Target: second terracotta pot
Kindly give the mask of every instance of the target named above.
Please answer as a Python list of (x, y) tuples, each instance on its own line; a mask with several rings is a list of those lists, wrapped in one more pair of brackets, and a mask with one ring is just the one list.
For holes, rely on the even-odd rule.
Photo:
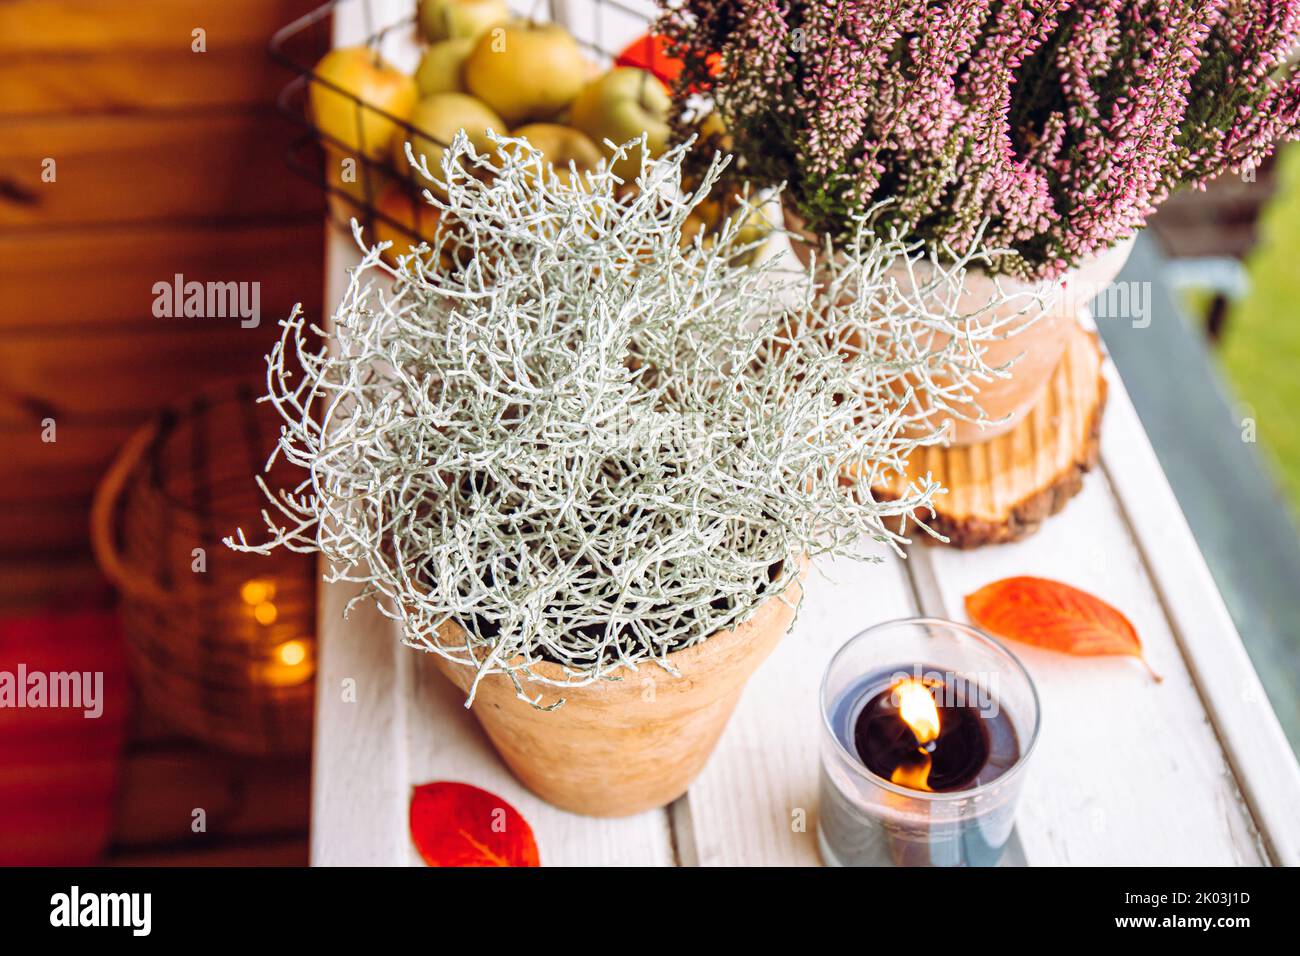
[[(768, 656), (791, 625), (802, 590), (798, 578), (784, 592), (761, 603), (749, 620), (667, 657), (680, 676), (675, 677), (651, 661), (635, 670), (621, 669), (622, 679), (566, 688), (525, 682), (528, 695), (542, 694), (544, 702), (564, 697), (564, 705), (548, 712), (519, 699), (512, 682), (500, 673), (481, 680), (471, 709), (510, 769), (525, 786), (552, 804), (575, 813), (608, 817), (629, 815), (665, 805), (683, 794), (707, 761), (751, 674)], [(468, 691), (475, 672), (435, 655), (437, 668), (462, 691)], [(544, 679), (563, 679), (563, 671), (557, 664), (541, 663), (531, 668)], [(447, 644), (458, 644), (456, 635), (446, 634)]]
[[(958, 446), (980, 443), (1011, 431), (1037, 403), (1066, 349), (1070, 324), (1077, 321), (1079, 310), (1115, 279), (1128, 257), (1135, 239), (1130, 238), (1084, 261), (1064, 275), (1057, 284), (1047, 287), (1042, 307), (1036, 304), (1019, 319), (1015, 316), (1033, 301), (1032, 294), (1045, 292), (1045, 283), (1023, 281), (1003, 276), (996, 279), (980, 269), (968, 269), (958, 309), (964, 314), (976, 314), (998, 295), (1011, 296), (1006, 307), (989, 312), (989, 321), (1007, 322), (996, 338), (981, 343), (984, 363), (992, 369), (1010, 363), (1010, 376), (981, 382), (975, 404), (954, 406), (961, 418), (936, 412), (927, 423), (937, 427), (948, 420), (948, 444)], [(817, 241), (804, 227), (802, 219), (793, 211), (785, 209), (786, 224), (795, 256), (806, 266), (809, 261), (809, 244)], [(911, 280), (905, 267), (899, 266), (890, 271), (905, 292)], [(928, 263), (915, 264), (916, 278), (924, 282)], [(978, 417), (981, 409), (987, 421), (982, 423), (965, 419)], [(937, 337), (929, 346), (936, 348), (945, 345)], [(934, 376), (942, 384), (943, 376)]]

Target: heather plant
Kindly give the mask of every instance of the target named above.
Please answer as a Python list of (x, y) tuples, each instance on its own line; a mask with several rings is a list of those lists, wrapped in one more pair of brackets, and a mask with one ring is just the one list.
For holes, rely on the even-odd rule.
[(878, 221), (883, 233), (906, 226), (910, 237), (965, 247), (985, 221), (989, 242), (1017, 250), (997, 263), (998, 270), (1028, 278), (1051, 278), (1133, 233), (1173, 190), (1258, 164), (1278, 140), (1295, 137), (1300, 106), (1300, 77), (1286, 62), (1300, 35), (1300, 2), (1293, 0), (805, 0), (660, 0), (665, 9), (658, 28), (686, 65), (675, 90), (685, 117), (692, 96), (709, 98), (730, 132), (743, 174), (764, 183), (787, 183), (787, 197), (812, 233), (840, 238), (850, 233), (864, 210), (893, 199), (890, 213)]
[(275, 453), (306, 470), (301, 487), (268, 500), (265, 542), (250, 544), (242, 530), (227, 544), (261, 553), (278, 546), (325, 555), (329, 580), (354, 582), (402, 627), (405, 643), (477, 669), (477, 676), (505, 672), (524, 696), (524, 679), (549, 682), (532, 668), (542, 661), (562, 664), (565, 684), (585, 684), (648, 661), (671, 667), (667, 656), (749, 616), (762, 601), (783, 595), (807, 555), (856, 552), (864, 538), (897, 545), (904, 530), (890, 521), (923, 512), (938, 489), (929, 479), (913, 482), (897, 501), (874, 495), (916, 446), (937, 440), (923, 408), (968, 400), (977, 380), (1000, 371), (983, 366), (978, 344), (995, 329), (953, 310), (965, 267), (984, 261), (974, 251), (912, 285), (883, 278), (889, 265), (915, 262), (923, 251), (858, 230), (856, 242), (825, 271), (782, 273), (775, 258), (753, 268), (739, 218), (705, 241), (682, 242), (683, 225), (726, 165), (716, 159), (697, 190), (682, 190), (683, 145), (656, 162), (643, 157), (638, 190), (629, 190), (608, 170), (557, 178), (525, 140), (502, 139), (494, 157), (476, 153), (462, 132), (447, 151), (429, 193), (444, 226), (431, 242), (387, 265), (378, 246), (367, 249), (319, 349), (300, 310), (282, 323), (282, 338), (268, 357), (268, 395), (285, 422)]

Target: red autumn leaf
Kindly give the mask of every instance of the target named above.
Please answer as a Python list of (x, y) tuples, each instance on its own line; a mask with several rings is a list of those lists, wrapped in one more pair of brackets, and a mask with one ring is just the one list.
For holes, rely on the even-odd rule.
[[(1143, 657), (1141, 643), (1133, 625), (1120, 611), (1089, 593), (1057, 581), (1029, 576), (1018, 576), (994, 582), (965, 597), (966, 611), (973, 622), (993, 634), (1007, 639), (1078, 656), (1127, 655), (1137, 657), (1151, 670)], [(1162, 679), (1152, 671), (1152, 676), (1158, 681)]]
[(415, 787), (410, 801), (409, 822), (412, 839), (421, 856), (429, 866), (450, 867), (536, 867), (540, 865), (538, 849), (531, 828), (518, 811), (497, 795), (465, 783), (439, 781)]
[[(646, 34), (633, 41), (614, 60), (616, 66), (633, 67), (646, 70), (654, 75), (667, 86), (671, 87), (680, 75), (684, 65), (683, 61), (667, 52), (669, 43), (665, 37), (655, 34)], [(718, 54), (710, 54), (708, 61), (711, 71), (716, 75), (720, 61)]]

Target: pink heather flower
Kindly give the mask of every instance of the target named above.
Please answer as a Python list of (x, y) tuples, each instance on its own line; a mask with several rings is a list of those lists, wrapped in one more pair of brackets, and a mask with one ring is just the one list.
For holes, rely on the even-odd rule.
[[(1281, 140), (1295, 138), (1300, 127), (1300, 74), (1285, 65), (1300, 40), (1300, 0), (659, 0), (665, 10), (658, 27), (687, 64), (676, 93), (685, 100), (690, 89), (712, 97), (735, 142), (743, 174), (761, 182), (787, 181), (790, 197), (813, 230), (839, 236), (872, 207), (890, 200), (880, 229), (903, 229), (913, 238), (965, 246), (985, 224), (987, 241), (1018, 250), (1001, 268), (1021, 275), (1048, 278), (1139, 229), (1170, 192), (1258, 162)], [(721, 54), (722, 70), (713, 76), (708, 54)]]
[(1079, 258), (1110, 245), (1141, 227), (1167, 189), (1161, 168), (1152, 162), (1152, 157), (1173, 155), (1181, 131), (1179, 121), (1186, 111), (1191, 78), (1199, 64), (1195, 54), (1221, 14), (1221, 7), (1209, 3), (1196, 7), (1157, 0), (1153, 14), (1161, 29), (1152, 26), (1147, 56), (1137, 65), (1132, 92), (1117, 99), (1111, 114), (1098, 122), (1105, 135), (1087, 142), (1082, 153), (1097, 175), (1098, 190), (1073, 209), (1061, 249), (1068, 258)]

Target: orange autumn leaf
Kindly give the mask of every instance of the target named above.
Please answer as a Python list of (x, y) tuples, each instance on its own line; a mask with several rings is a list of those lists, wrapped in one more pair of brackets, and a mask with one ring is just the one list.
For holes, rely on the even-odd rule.
[(965, 597), (966, 611), (973, 622), (995, 636), (1077, 656), (1128, 655), (1140, 659), (1157, 682), (1162, 679), (1146, 664), (1137, 631), (1123, 613), (1091, 594), (1058, 581), (1029, 576), (1019, 576), (996, 581)]
[(538, 849), (530, 826), (514, 807), (490, 792), (468, 784), (453, 782), (434, 782), (415, 787), (410, 803), (409, 823), (412, 839), (421, 856), (429, 866), (448, 867), (540, 867)]

